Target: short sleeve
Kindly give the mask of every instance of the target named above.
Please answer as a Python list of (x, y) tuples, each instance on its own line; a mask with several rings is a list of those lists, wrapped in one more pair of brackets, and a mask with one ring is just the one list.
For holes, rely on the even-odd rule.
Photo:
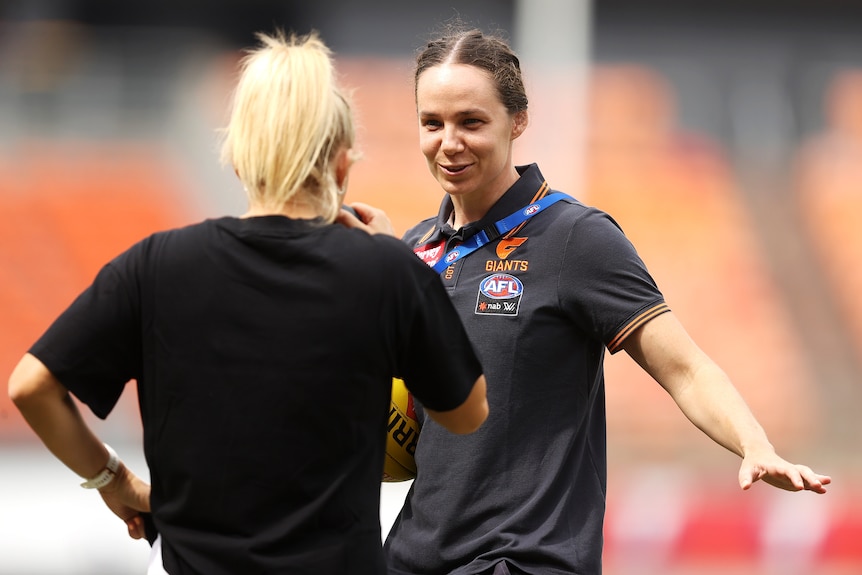
[(52, 324), (30, 349), (30, 353), (39, 359), (68, 390), (91, 409), (95, 415), (104, 419), (114, 407), (128, 381), (139, 376), (141, 367), (140, 305), (138, 299), (133, 265), (137, 252), (130, 250), (103, 267), (94, 280)]
[(654, 317), (669, 310), (661, 292), (635, 248), (618, 225), (608, 214), (596, 209), (588, 209), (574, 222), (567, 240), (558, 291), (562, 306), (580, 328), (602, 341), (611, 353), (618, 352), (627, 335)]
[(462, 322), (438, 275), (412, 253), (406, 245), (399, 243), (398, 250), (404, 254), (397, 265), (407, 281), (400, 283), (402, 292), (396, 297), (405, 303), (403, 309), (407, 310), (405, 335), (400, 346), (399, 371), (411, 393), (426, 407), (439, 411), (451, 410), (462, 404), (468, 397), (476, 380), (482, 373), (482, 368)]

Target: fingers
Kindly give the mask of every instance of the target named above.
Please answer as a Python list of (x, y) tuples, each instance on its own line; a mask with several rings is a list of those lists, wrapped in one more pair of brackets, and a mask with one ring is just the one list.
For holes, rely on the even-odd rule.
[(831, 477), (813, 472), (809, 467), (802, 465), (795, 465), (787, 463), (770, 468), (754, 465), (747, 465), (744, 460), (739, 473), (739, 483), (742, 490), (748, 490), (755, 482), (762, 480), (772, 486), (788, 491), (798, 491), (807, 490), (822, 494), (827, 492), (825, 486), (831, 483)]
[(362, 228), (364, 223), (358, 218), (358, 214), (352, 213), (342, 207), (337, 215), (335, 220), (336, 222), (349, 228)]
[(360, 222), (365, 225), (364, 230), (373, 234), (380, 234), (395, 235), (394, 229), (386, 213), (381, 209), (359, 202), (350, 204), (357, 214)]
[(822, 494), (827, 492), (825, 486), (831, 483), (831, 477), (829, 476), (818, 474), (809, 468), (808, 467), (799, 465), (798, 468), (804, 485), (804, 489)]
[(792, 484), (794, 491), (806, 490), (821, 494), (826, 493), (825, 485), (831, 482), (831, 477), (820, 475), (814, 472), (809, 467), (802, 465), (794, 465), (788, 474), (788, 478)]
[(744, 460), (739, 472), (739, 484), (742, 490), (746, 490), (750, 489), (752, 485), (762, 477), (762, 474), (753, 468), (746, 465)]
[(359, 229), (369, 234), (377, 233), (373, 226), (371, 216), (365, 215), (357, 210), (351, 208), (349, 209), (343, 205), (336, 217), (335, 222), (349, 228)]
[(134, 539), (141, 539), (146, 537), (144, 522), (142, 518), (139, 514), (125, 520), (130, 537)]
[(739, 484), (742, 490), (746, 490), (750, 489), (753, 484), (755, 480), (749, 476), (740, 473), (739, 480)]

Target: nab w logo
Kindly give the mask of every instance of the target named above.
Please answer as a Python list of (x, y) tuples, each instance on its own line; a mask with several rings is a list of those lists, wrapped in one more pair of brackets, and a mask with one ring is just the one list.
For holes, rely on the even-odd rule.
[(502, 239), (497, 243), (496, 252), (497, 257), (501, 259), (507, 259), (510, 254), (517, 248), (527, 241), (528, 237), (514, 237), (510, 238), (506, 238)]

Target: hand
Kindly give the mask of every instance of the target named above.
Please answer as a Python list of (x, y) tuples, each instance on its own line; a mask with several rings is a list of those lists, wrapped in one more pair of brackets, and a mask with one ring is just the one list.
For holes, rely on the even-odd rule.
[(831, 477), (815, 473), (807, 466), (789, 463), (773, 452), (748, 454), (744, 458), (739, 473), (739, 485), (744, 490), (748, 490), (756, 481), (761, 480), (772, 486), (789, 491), (809, 490), (821, 494), (826, 493), (825, 486), (831, 483)]
[(359, 217), (357, 218), (345, 210), (341, 210), (337, 216), (335, 221), (347, 227), (361, 229), (370, 234), (383, 234), (395, 236), (394, 229), (388, 217), (384, 211), (363, 203), (354, 203), (350, 205), (356, 212)]
[(118, 471), (110, 483), (98, 491), (108, 508), (116, 515), (125, 522), (130, 536), (134, 539), (140, 539), (146, 536), (143, 520), (140, 513), (150, 511), (150, 485), (139, 478), (121, 462)]

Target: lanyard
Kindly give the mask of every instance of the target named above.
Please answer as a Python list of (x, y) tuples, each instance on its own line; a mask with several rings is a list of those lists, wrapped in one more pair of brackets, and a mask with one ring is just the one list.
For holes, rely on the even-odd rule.
[(554, 192), (531, 204), (496, 222), (492, 225), (479, 230), (469, 238), (445, 254), (433, 267), (436, 272), (441, 273), (452, 264), (486, 244), (495, 240), (558, 201), (567, 198), (571, 199), (569, 195), (558, 192)]

